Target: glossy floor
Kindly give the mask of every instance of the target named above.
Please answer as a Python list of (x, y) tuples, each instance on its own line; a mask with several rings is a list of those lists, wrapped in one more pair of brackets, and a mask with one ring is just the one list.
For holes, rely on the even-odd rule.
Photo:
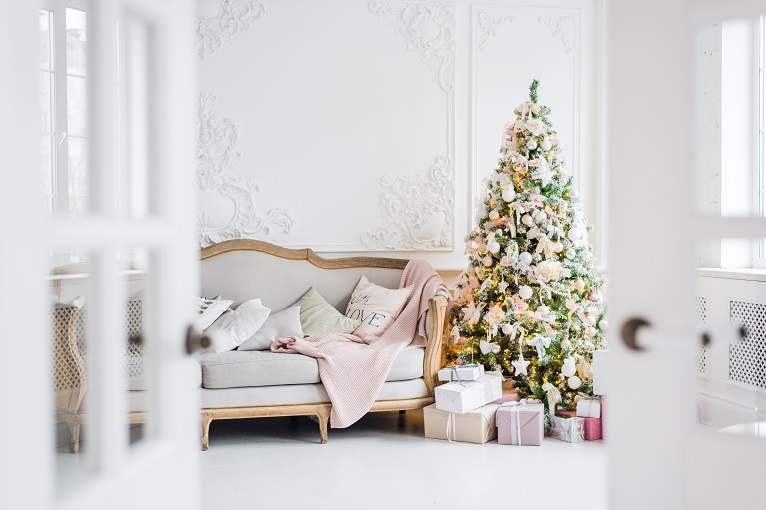
[[(395, 412), (370, 414), (348, 429), (330, 429), (328, 444), (320, 444), (317, 424), (307, 418), (277, 418), (213, 422), (210, 433), (210, 450), (198, 454), (202, 467), (205, 510), (271, 509), (449, 509), (510, 508), (517, 509), (556, 508), (598, 510), (606, 509), (606, 448), (602, 441), (571, 444), (547, 438), (540, 447), (501, 446), (493, 442), (483, 445), (450, 442), (423, 438), (423, 411), (409, 411), (402, 416)], [(68, 454), (65, 430), (59, 436), (59, 468), (63, 477), (75, 476), (79, 455)], [(141, 431), (139, 427), (133, 430), (134, 437)]]

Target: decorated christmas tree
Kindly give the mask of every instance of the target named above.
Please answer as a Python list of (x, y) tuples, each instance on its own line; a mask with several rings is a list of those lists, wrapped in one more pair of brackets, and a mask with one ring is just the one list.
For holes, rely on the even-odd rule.
[(546, 413), (552, 412), (557, 405), (572, 409), (579, 393), (592, 394), (592, 351), (605, 348), (603, 330), (608, 326), (603, 317), (602, 281), (595, 269), (592, 248), (587, 239), (588, 226), (561, 155), (560, 144), (549, 120), (550, 108), (538, 104), (536, 79), (530, 86), (530, 98), (515, 109), (516, 120), (505, 125), (498, 166), (485, 181), (476, 228), (465, 237), (469, 266), (458, 278), (456, 306), (453, 310), (453, 343), (447, 355), (457, 363), (481, 363), (489, 370), (500, 370), (514, 380), (516, 389), (522, 397), (534, 397), (546, 403)]

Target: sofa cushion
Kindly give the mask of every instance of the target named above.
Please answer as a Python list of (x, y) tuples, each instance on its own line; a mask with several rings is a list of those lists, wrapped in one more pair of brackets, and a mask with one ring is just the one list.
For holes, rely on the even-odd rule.
[[(299, 354), (275, 353), (267, 351), (230, 351), (219, 353), (201, 353), (197, 358), (201, 366), (203, 388), (227, 388), (303, 384), (311, 384), (320, 382), (317, 361), (313, 358)], [(424, 348), (405, 349), (398, 355), (386, 380), (391, 381), (407, 380), (422, 377), (423, 373)]]
[(336, 333), (351, 334), (361, 323), (361, 321), (348, 318), (326, 302), (318, 291), (312, 286), (294, 305), (300, 306), (300, 322), (304, 334), (308, 336), (313, 336), (325, 333)]

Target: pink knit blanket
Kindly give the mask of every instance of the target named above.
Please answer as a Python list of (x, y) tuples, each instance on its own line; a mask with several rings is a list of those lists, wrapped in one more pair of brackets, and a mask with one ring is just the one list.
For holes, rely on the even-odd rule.
[(429, 299), (437, 294), (440, 289), (446, 290), (441, 279), (428, 262), (411, 260), (403, 271), (400, 287), (413, 286), (402, 311), (381, 337), (369, 344), (351, 334), (326, 334), (303, 338), (296, 337), (280, 338), (274, 341), (270, 347), (272, 352), (298, 353), (316, 358), (320, 376), (332, 404), (330, 423), (332, 428), (344, 428), (354, 423), (369, 411), (382, 387), (396, 357), (405, 348), (425, 347), (427, 343), (425, 325)]

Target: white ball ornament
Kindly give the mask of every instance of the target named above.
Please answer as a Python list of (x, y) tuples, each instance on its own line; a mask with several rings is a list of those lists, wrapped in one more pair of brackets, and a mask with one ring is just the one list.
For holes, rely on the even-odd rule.
[(488, 267), (492, 265), (493, 261), (492, 257), (488, 255), (483, 259), (483, 264)]
[(532, 288), (526, 285), (522, 285), (519, 289), (519, 296), (523, 299), (528, 299), (533, 296), (532, 295), (533, 293)]
[(553, 246), (553, 251), (557, 253), (562, 251), (563, 249), (563, 243), (556, 241)]
[(584, 281), (582, 279), (578, 279), (574, 282), (574, 286), (576, 290), (580, 291), (584, 289), (585, 285)]
[(543, 222), (547, 219), (547, 215), (543, 210), (539, 211), (535, 214), (535, 220), (539, 223)]
[(531, 226), (535, 223), (534, 222), (533, 218), (528, 214), (524, 214), (521, 218), (521, 222), (525, 225), (527, 226)]
[(489, 217), (491, 221), (497, 220), (500, 216), (499, 212), (495, 209), (494, 209), (489, 213)]
[(519, 256), (519, 261), (524, 264), (529, 265), (532, 261), (532, 255), (528, 252), (522, 252)]
[(582, 236), (582, 232), (577, 228), (573, 228), (569, 230), (567, 237), (572, 241), (578, 241)]
[(570, 340), (566, 339), (565, 339), (560, 342), (560, 347), (565, 350), (570, 348), (571, 346), (572, 345)]
[(579, 388), (582, 384), (582, 380), (578, 376), (574, 375), (571, 377), (569, 377), (568, 381), (568, 385), (571, 389), (575, 390)]
[(566, 257), (571, 260), (575, 258), (576, 254), (575, 250), (570, 248), (566, 252)]
[(503, 334), (508, 335), (509, 335), (512, 333), (513, 329), (512, 325), (508, 323), (504, 323), (506, 324), (503, 324), (502, 329)]
[(526, 147), (530, 150), (534, 150), (537, 148), (537, 144), (535, 140), (533, 139), (531, 139), (527, 142)]
[(604, 319), (603, 318), (600, 322), (599, 320), (598, 326), (600, 330), (604, 331), (608, 329), (609, 325), (608, 321)]
[(494, 241), (490, 241), (487, 245), (487, 249), (492, 253), (495, 254), (499, 252), (501, 247), (499, 243), (493, 240)]
[(547, 151), (551, 149), (552, 147), (552, 143), (547, 137), (541, 142), (541, 146), (543, 150)]
[(542, 315), (548, 315), (550, 311), (548, 307), (544, 305), (540, 305), (537, 309), (537, 313), (538, 312)]
[(510, 202), (514, 200), (516, 196), (516, 194), (515, 190), (511, 187), (504, 189), (502, 193), (502, 199), (507, 202)]
[(596, 333), (596, 329), (592, 326), (589, 326), (585, 331), (585, 335), (590, 338), (594, 337)]
[(573, 200), (575, 200), (579, 199), (580, 193), (579, 195), (579, 191), (573, 189), (570, 191), (570, 195)]

